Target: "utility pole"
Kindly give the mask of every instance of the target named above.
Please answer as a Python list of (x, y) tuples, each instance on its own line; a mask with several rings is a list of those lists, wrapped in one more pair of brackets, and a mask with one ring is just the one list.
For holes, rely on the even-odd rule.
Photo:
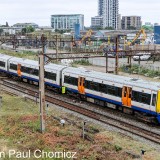
[(106, 54), (106, 73), (108, 73), (108, 52), (104, 53)]
[(58, 35), (56, 35), (56, 60), (58, 63)]
[(46, 38), (44, 36), (43, 34), (41, 38), (42, 44), (42, 53), (39, 54), (39, 92), (40, 104), (39, 102), (40, 106), (40, 129), (42, 134), (45, 130), (45, 116), (46, 118), (45, 111), (45, 88), (44, 84), (45, 86), (44, 81), (44, 56), (46, 49)]
[(119, 36), (117, 36), (116, 39), (116, 50), (115, 63), (115, 74), (118, 75), (118, 69), (119, 65), (118, 62), (119, 58), (118, 51), (118, 44)]

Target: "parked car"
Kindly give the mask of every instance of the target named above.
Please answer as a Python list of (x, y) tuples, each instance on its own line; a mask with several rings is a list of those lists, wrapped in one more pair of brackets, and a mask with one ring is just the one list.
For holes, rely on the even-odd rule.
[(140, 59), (142, 61), (149, 60), (151, 57), (151, 53), (143, 53), (139, 52), (141, 53), (137, 53), (137, 55), (133, 56), (133, 60), (136, 61), (138, 61)]

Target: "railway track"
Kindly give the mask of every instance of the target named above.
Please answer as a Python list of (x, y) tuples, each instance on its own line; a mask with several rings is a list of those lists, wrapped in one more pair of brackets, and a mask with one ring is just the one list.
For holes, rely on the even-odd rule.
[[(50, 94), (46, 93), (46, 102), (48, 102), (62, 107), (78, 113), (93, 119), (109, 125), (114, 127), (132, 134), (143, 138), (147, 140), (151, 141), (157, 144), (160, 144), (160, 133), (158, 133), (148, 129), (142, 128), (139, 126), (137, 126), (116, 118), (110, 117), (106, 115), (98, 113), (95, 111), (82, 107), (79, 106), (81, 105), (73, 104), (72, 102), (68, 101), (62, 101), (62, 99), (57, 98), (57, 97)], [(26, 95), (27, 96), (33, 97), (35, 100), (37, 95), (37, 99), (39, 93), (38, 88), (26, 86), (23, 84), (17, 84), (17, 83), (13, 81), (3, 80), (2, 85), (4, 86), (2, 87), (8, 88), (11, 90), (6, 92), (12, 92), (12, 95), (15, 91)]]

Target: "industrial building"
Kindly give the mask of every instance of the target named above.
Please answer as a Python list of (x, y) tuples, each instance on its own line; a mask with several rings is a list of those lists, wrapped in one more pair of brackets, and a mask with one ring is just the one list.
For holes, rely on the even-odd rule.
[(54, 29), (63, 30), (67, 30), (69, 29), (74, 30), (75, 24), (80, 24), (80, 29), (83, 30), (84, 28), (84, 15), (82, 14), (70, 14), (68, 15), (51, 15), (51, 27)]
[(139, 16), (122, 16), (122, 28), (123, 30), (128, 29), (141, 29), (142, 24), (141, 19), (141, 17)]

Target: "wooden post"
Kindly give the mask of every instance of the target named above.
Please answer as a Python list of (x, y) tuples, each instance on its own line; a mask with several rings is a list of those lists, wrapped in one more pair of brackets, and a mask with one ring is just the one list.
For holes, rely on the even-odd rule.
[(45, 111), (45, 86), (44, 75), (45, 69), (44, 71), (45, 60), (45, 56), (44, 58), (46, 51), (46, 44), (47, 46), (46, 41), (47, 43), (46, 39), (47, 40), (45, 36), (43, 34), (41, 38), (42, 44), (42, 53), (39, 54), (39, 94), (40, 104), (39, 102), (40, 108), (40, 129), (42, 134), (45, 130), (45, 116), (46, 118)]
[(40, 128), (42, 134), (45, 130), (45, 95), (44, 80), (44, 55), (45, 54), (41, 53), (39, 55), (39, 92), (40, 104), (39, 102), (40, 106)]

